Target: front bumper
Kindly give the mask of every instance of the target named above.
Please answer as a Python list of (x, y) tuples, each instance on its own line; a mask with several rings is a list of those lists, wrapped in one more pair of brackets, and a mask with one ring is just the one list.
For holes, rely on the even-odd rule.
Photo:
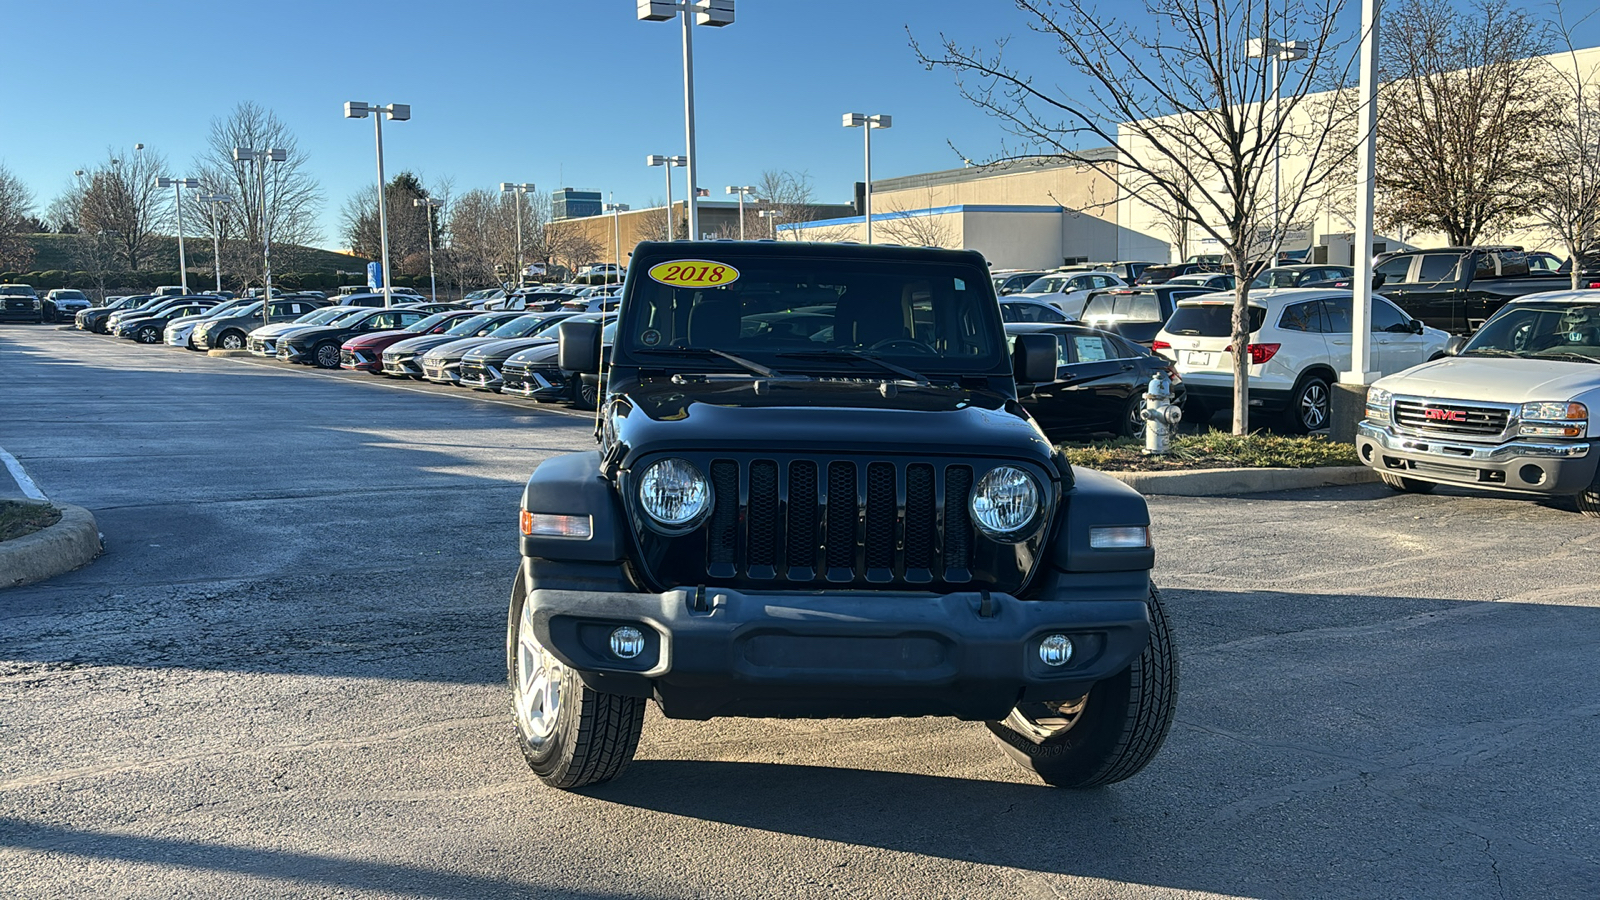
[[(1026, 601), (1001, 593), (962, 592), (940, 595), (891, 592), (750, 593), (727, 589), (677, 589), (658, 594), (533, 589), (529, 566), (524, 565), (525, 613), (541, 643), (598, 691), (655, 698), (669, 717), (699, 719), (721, 716), (806, 718), (914, 716), (949, 716), (970, 720), (999, 720), (1023, 700), (1065, 700), (1084, 695), (1093, 684), (1126, 668), (1143, 652), (1148, 640), (1148, 611), (1145, 599)], [(645, 652), (633, 660), (621, 660), (608, 651), (611, 631), (624, 624), (639, 628), (646, 636)], [(1068, 634), (1076, 650), (1067, 665), (1050, 668), (1039, 659), (1039, 644), (1047, 635)]]
[(503, 384), (503, 378), (498, 368), (492, 365), (468, 364), (463, 364), (460, 370), (459, 382), (462, 386), (469, 387), (479, 390), (498, 391)]
[(407, 377), (417, 377), (422, 375), (422, 371), (414, 356), (409, 355), (401, 356), (385, 353), (382, 359), (382, 372), (387, 375)]
[(369, 351), (341, 348), (340, 355), (340, 368), (342, 369), (372, 372), (379, 371), (381, 364), (381, 355), (375, 359)]
[(559, 370), (531, 369), (533, 370), (507, 369), (503, 374), (503, 382), (500, 386), (501, 393), (514, 395), (537, 400), (556, 399), (564, 399), (570, 395), (569, 386)]
[(1589, 441), (1540, 441), (1520, 440), (1491, 444), (1472, 443), (1453, 439), (1405, 435), (1366, 419), (1358, 425), (1356, 440), (1358, 455), (1364, 464), (1381, 471), (1430, 482), (1544, 495), (1578, 494), (1591, 486), (1600, 467), (1600, 452), (1594, 452)]
[(305, 351), (300, 348), (288, 343), (278, 343), (275, 358), (280, 361), (295, 362), (302, 362), (305, 356)]
[(421, 372), (426, 381), (442, 384), (460, 384), (459, 364), (436, 364), (424, 361), (421, 367)]
[(42, 323), (44, 319), (43, 311), (38, 309), (0, 309), (0, 322)]
[(276, 357), (278, 352), (276, 339), (271, 339), (251, 338), (249, 341), (249, 351), (253, 356), (268, 357)]

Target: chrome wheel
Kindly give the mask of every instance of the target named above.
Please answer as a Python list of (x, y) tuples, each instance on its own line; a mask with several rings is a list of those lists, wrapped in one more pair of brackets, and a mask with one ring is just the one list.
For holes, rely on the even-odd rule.
[(244, 340), (242, 336), (236, 333), (229, 333), (222, 336), (220, 343), (221, 348), (227, 350), (236, 350), (243, 349), (244, 344)]
[(1039, 745), (1068, 733), (1080, 721), (1087, 706), (1088, 694), (1073, 700), (1023, 703), (1012, 710), (1003, 723)]
[(1320, 380), (1312, 380), (1303, 387), (1298, 398), (1299, 404), (1300, 423), (1305, 431), (1313, 431), (1328, 427), (1330, 398), (1327, 385)]
[(316, 349), (315, 356), (316, 363), (318, 367), (329, 369), (338, 368), (340, 364), (340, 350), (338, 346), (331, 344), (323, 344)]
[(513, 703), (517, 727), (531, 747), (542, 747), (555, 730), (560, 710), (564, 666), (540, 644), (535, 635), (526, 606), (518, 626), (515, 662)]

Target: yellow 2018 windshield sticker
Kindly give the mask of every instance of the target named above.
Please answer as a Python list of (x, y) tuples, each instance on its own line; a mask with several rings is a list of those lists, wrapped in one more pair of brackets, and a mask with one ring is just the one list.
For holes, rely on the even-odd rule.
[(651, 279), (670, 286), (694, 288), (727, 286), (739, 279), (741, 273), (731, 265), (712, 261), (691, 259), (673, 261), (654, 265), (647, 272)]

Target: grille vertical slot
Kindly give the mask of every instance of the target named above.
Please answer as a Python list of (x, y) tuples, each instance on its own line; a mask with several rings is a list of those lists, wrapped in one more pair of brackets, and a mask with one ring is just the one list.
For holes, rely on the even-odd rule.
[(739, 502), (738, 463), (727, 460), (717, 460), (711, 464), (711, 479), (714, 504), (709, 524), (707, 548), (708, 556), (708, 575), (717, 578), (732, 578), (735, 574)]
[(758, 460), (751, 463), (749, 469), (749, 506), (747, 518), (748, 536), (747, 555), (749, 575), (754, 578), (770, 579), (776, 577), (777, 535), (779, 504), (778, 465), (772, 460)]
[(856, 465), (850, 462), (836, 461), (829, 464), (826, 501), (825, 574), (828, 581), (847, 582), (854, 580), (856, 545), (856, 525), (859, 515), (859, 501), (856, 488)]
[(819, 544), (818, 517), (819, 496), (818, 467), (814, 461), (800, 460), (789, 464), (788, 497), (787, 546), (785, 558), (787, 576), (790, 581), (810, 581), (816, 576), (817, 550)]
[(949, 466), (945, 471), (944, 536), (944, 581), (954, 583), (971, 581), (972, 527), (967, 505), (972, 485), (972, 469), (966, 466)]
[(885, 462), (874, 462), (867, 466), (866, 506), (863, 518), (864, 534), (864, 557), (867, 581), (886, 582), (893, 580), (898, 512), (895, 465)]
[(912, 464), (905, 469), (906, 493), (904, 534), (904, 577), (908, 582), (926, 583), (931, 581), (935, 546), (936, 491), (933, 466), (925, 464)]

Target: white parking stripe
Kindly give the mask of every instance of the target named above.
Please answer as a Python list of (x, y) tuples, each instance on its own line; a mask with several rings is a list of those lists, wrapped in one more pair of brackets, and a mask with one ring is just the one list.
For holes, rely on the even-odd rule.
[(4, 450), (0, 448), (0, 461), (3, 463), (26, 497), (48, 503), (48, 498), (39, 488), (27, 474), (18, 460), (13, 456)]

